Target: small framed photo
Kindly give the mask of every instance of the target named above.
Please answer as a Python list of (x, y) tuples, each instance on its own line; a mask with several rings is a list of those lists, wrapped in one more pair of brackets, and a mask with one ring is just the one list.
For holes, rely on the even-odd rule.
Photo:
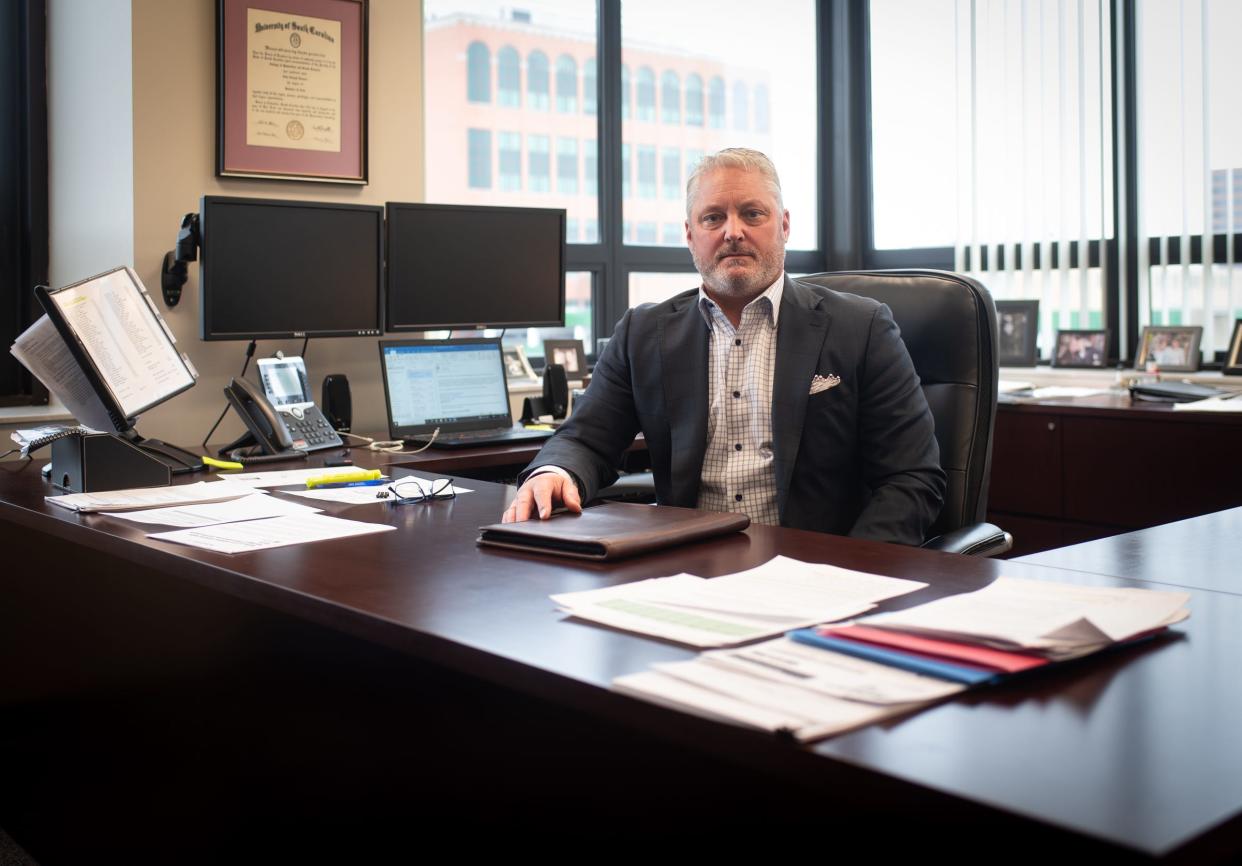
[(1224, 375), (1242, 375), (1242, 319), (1237, 319), (1234, 328), (1230, 341), (1223, 370)]
[(504, 361), (507, 379), (510, 381), (527, 379), (528, 380), (538, 380), (526, 356), (524, 349), (520, 344), (503, 350)]
[(1053, 367), (1080, 368), (1102, 368), (1107, 364), (1108, 334), (1106, 330), (1058, 330), (1053, 361)]
[(1148, 363), (1154, 363), (1161, 371), (1178, 372), (1195, 372), (1199, 367), (1199, 348), (1203, 330), (1201, 326), (1144, 326), (1139, 352), (1135, 363), (1136, 369), (1144, 369)]
[(545, 363), (550, 364), (559, 364), (564, 367), (567, 378), (571, 380), (580, 379), (587, 374), (587, 367), (583, 345), (581, 340), (544, 340)]
[(1037, 362), (1037, 342), (1039, 319), (1039, 301), (996, 301), (998, 319), (999, 349), (999, 366), (1018, 367), (1034, 367)]

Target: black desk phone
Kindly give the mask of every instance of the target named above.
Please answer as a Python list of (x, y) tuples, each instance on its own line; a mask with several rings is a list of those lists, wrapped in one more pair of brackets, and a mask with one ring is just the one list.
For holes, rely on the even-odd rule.
[(292, 450), (306, 452), (344, 446), (342, 441), (312, 399), (303, 358), (298, 357), (277, 357), (258, 360), (258, 366), (264, 394), (246, 379), (233, 379), (225, 389), (226, 397), (245, 423), (251, 435), (265, 453), (276, 454)]

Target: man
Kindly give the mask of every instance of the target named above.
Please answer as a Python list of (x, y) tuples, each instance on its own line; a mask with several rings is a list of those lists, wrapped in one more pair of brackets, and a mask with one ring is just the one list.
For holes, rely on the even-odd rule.
[(574, 512), (614, 479), (620, 455), (640, 429), (645, 435), (659, 503), (747, 513), (753, 521), (917, 545), (940, 510), (944, 485), (931, 416), (907, 352), (887, 308), (877, 302), (800, 283), (784, 275), (784, 249), (790, 227), (774, 165), (759, 151), (734, 148), (704, 158), (688, 180), (686, 239), (703, 286), (662, 303), (642, 305), (625, 313), (597, 364), (590, 386), (568, 420), (525, 471), (518, 495), (503, 517), (506, 522), (549, 516), (559, 504)]

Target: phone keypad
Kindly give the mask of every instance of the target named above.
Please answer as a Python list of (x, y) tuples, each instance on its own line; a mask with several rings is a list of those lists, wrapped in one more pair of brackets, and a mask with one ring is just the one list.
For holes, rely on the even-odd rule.
[(344, 446), (342, 440), (317, 407), (310, 407), (303, 410), (300, 418), (293, 412), (282, 412), (292, 438), (294, 449), (312, 451), (328, 448)]

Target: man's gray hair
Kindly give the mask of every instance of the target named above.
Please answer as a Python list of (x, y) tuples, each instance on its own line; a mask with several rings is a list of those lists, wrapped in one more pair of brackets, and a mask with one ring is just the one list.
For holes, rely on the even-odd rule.
[(691, 215), (691, 210), (702, 177), (712, 171), (724, 168), (733, 168), (760, 173), (776, 201), (779, 210), (784, 210), (782, 193), (778, 173), (772, 161), (762, 152), (748, 148), (736, 147), (722, 150), (704, 157), (696, 165), (688, 178), (686, 188), (686, 208), (687, 220)]

